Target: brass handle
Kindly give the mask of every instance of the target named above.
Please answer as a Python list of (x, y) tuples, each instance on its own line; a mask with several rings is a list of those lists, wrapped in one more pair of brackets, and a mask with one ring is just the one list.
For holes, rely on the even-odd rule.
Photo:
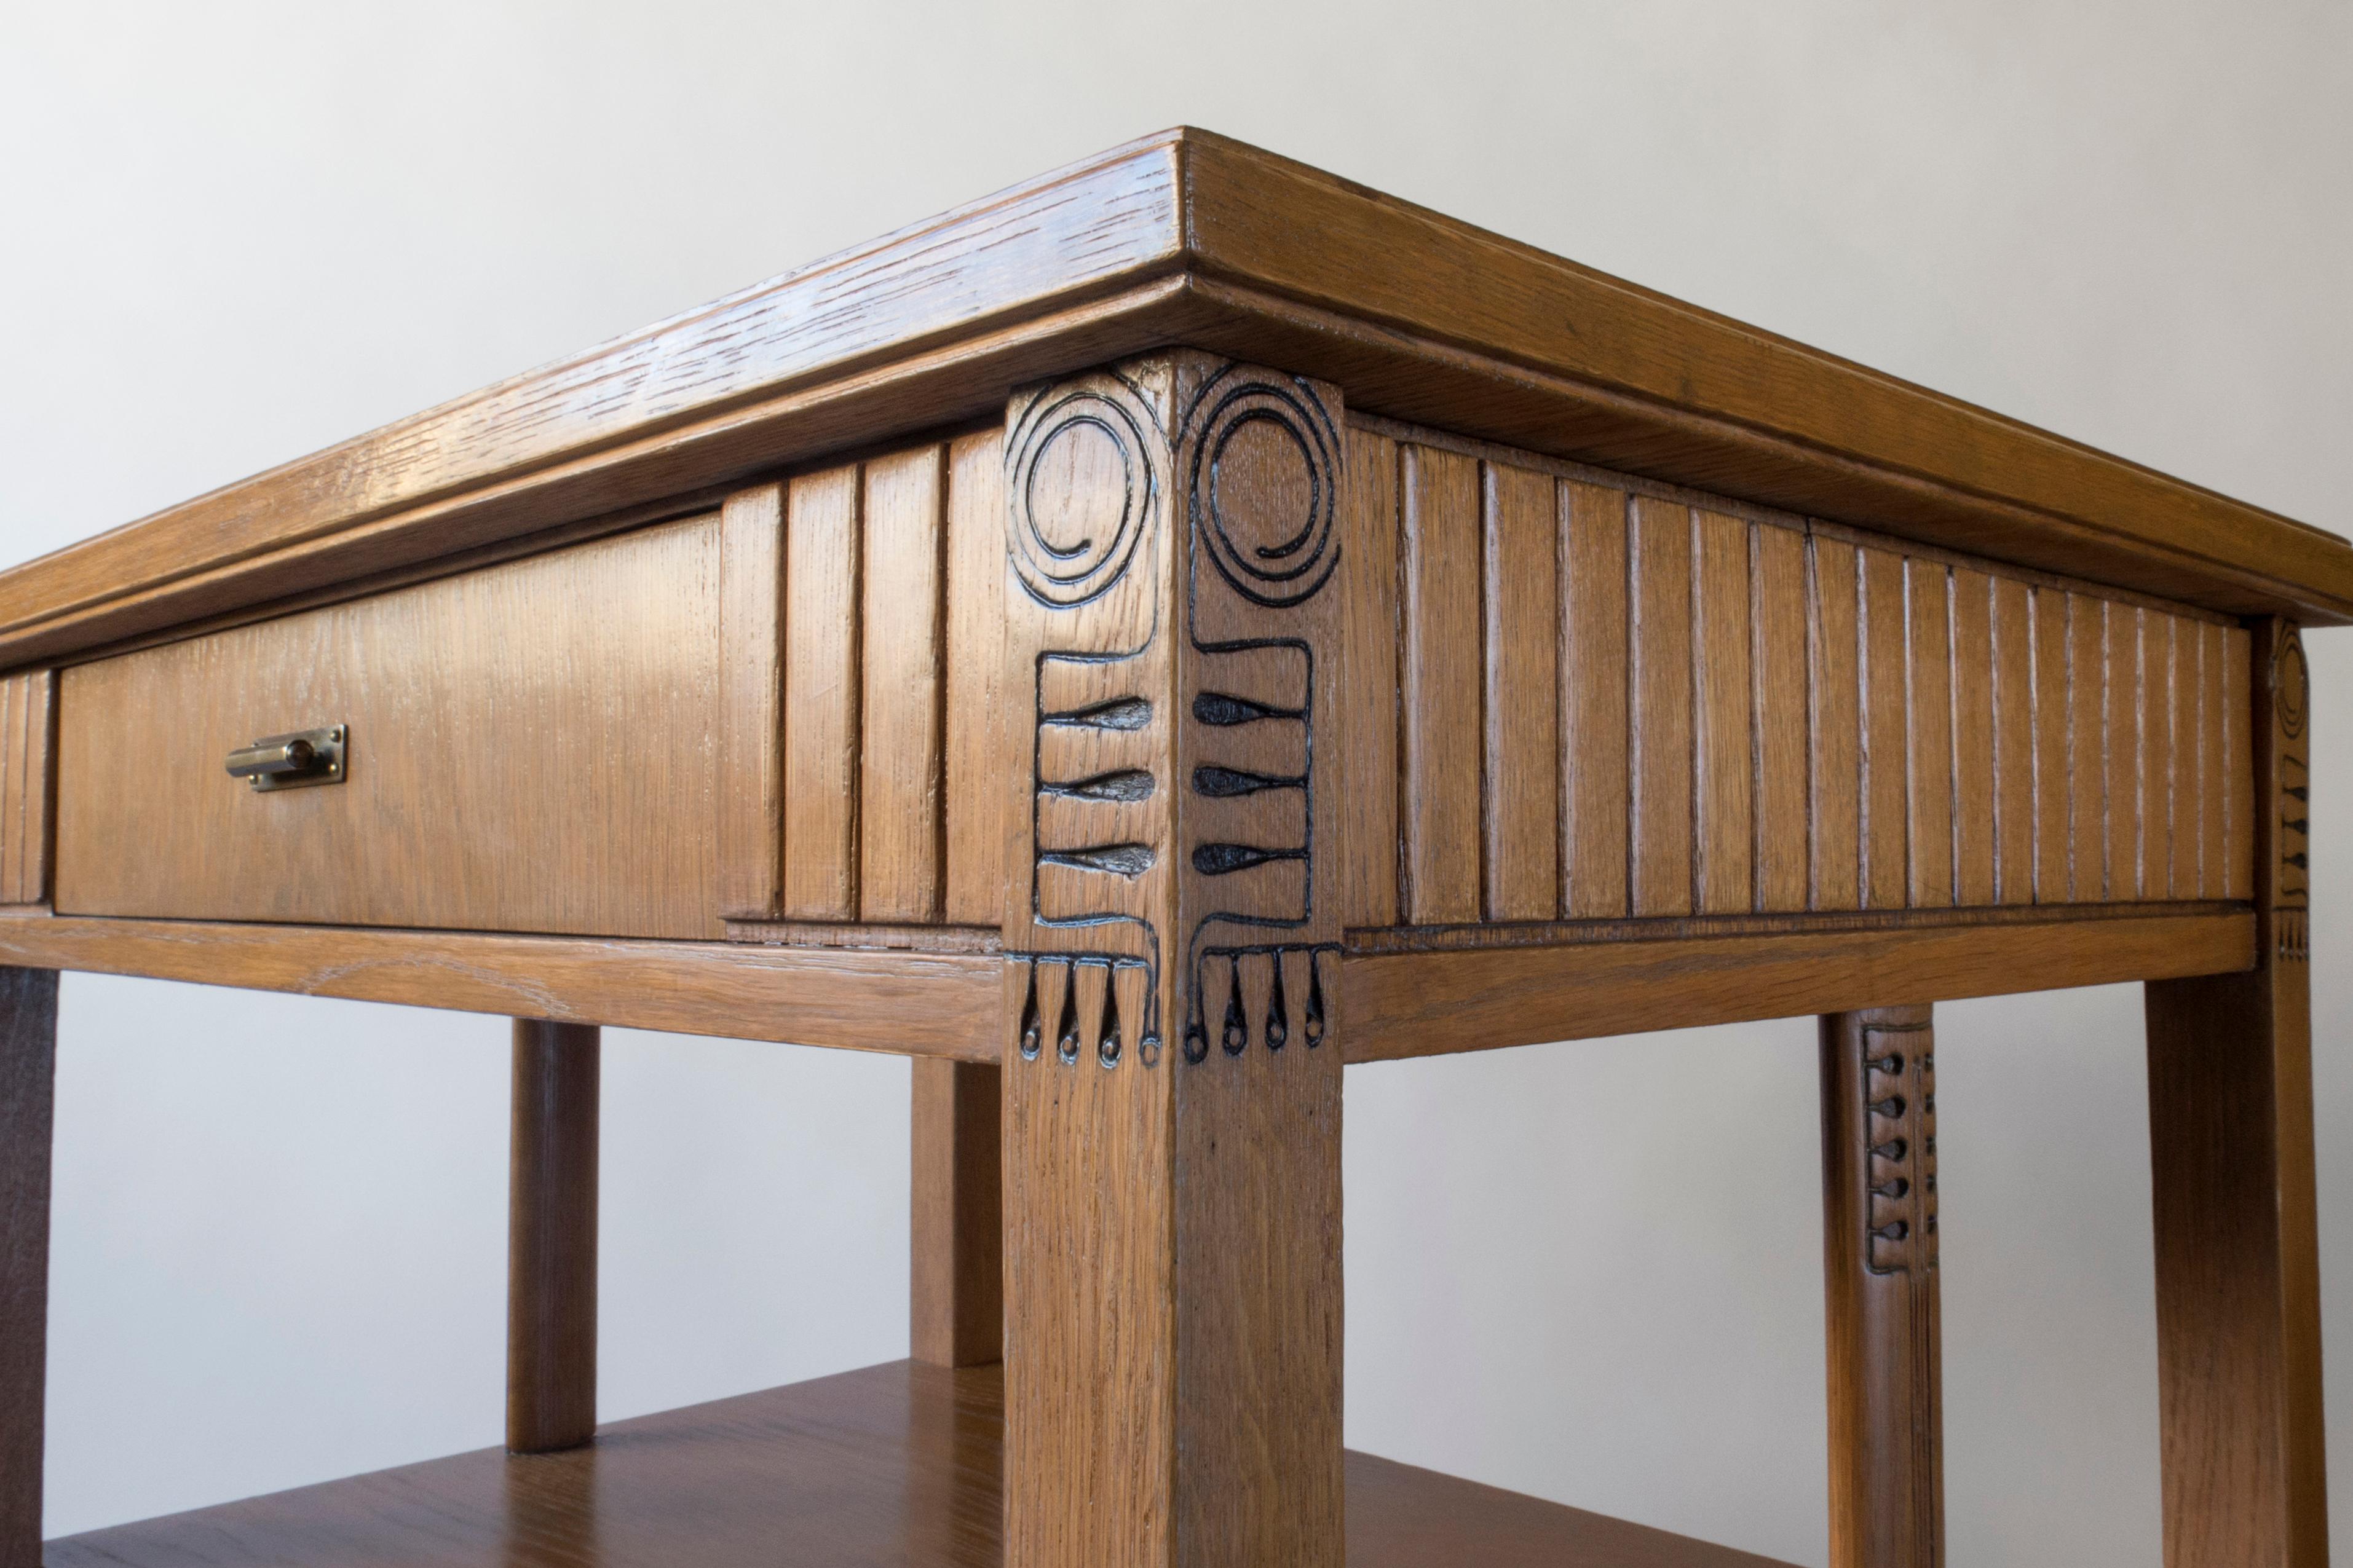
[(268, 791), (308, 785), (340, 783), (345, 775), (346, 735), (341, 725), (262, 738), (229, 752), (225, 768), (232, 777), (245, 778), (255, 791)]

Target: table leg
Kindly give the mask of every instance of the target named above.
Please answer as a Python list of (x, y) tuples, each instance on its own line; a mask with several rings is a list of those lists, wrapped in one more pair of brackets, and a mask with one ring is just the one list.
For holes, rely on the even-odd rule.
[(513, 1028), (511, 1164), (507, 1446), (514, 1453), (547, 1452), (590, 1441), (596, 1423), (597, 1201), (601, 1037), (596, 1026), (517, 1019)]
[(53, 971), (0, 967), (0, 1568), (39, 1568), (41, 1540), (49, 1212), (58, 974)]
[(1923, 1005), (1828, 1015), (1820, 1020), (1831, 1556), (1834, 1568), (1932, 1568), (1942, 1562), (1941, 1402), (1932, 1012)]
[(919, 1058), (913, 1066), (911, 1262), (911, 1344), (914, 1359), (947, 1367), (986, 1364), (1001, 1360), (1003, 1352), (1000, 1133), (1001, 1073), (997, 1066)]
[(1342, 407), (1331, 386), (1175, 349), (1018, 395), (1008, 416), (1008, 672), (1017, 705), (1014, 874), (1007, 890), (1004, 1084), (1007, 1562), (1013, 1568), (1338, 1568), (1344, 1558), (1341, 1425), (1339, 877), (1340, 628), (1335, 509), (1345, 478)]
[(2241, 973), (2151, 983), (2146, 986), (2161, 1400), (2165, 1560), (2169, 1568), (2315, 1568), (2327, 1561), (2306, 926), (2308, 816), (2303, 657), (2295, 628), (2274, 621), (2254, 626), (2253, 844), (2259, 967)]

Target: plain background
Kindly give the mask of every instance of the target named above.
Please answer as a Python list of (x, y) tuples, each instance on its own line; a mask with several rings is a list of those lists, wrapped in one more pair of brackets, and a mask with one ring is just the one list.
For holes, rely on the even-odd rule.
[[(2353, 388), (2353, 8), (2330, 4), (1576, 5), (497, 5), (0, 4), (0, 559), (24, 559), (1149, 130), (1198, 122), (2342, 532)], [(501, 1021), (75, 975), (64, 991), (58, 1109), (47, 1524), (58, 1534), (496, 1442), (501, 1434), (506, 1037)], [(1818, 1154), (1810, 1022), (1358, 1068), (1347, 1084), (1348, 1437), (1356, 1446), (1811, 1564), (1825, 1558)], [(2158, 1465), (2145, 1079), (2135, 987), (1946, 1007), (1940, 1049), (1948, 1531), (1957, 1564), (2158, 1562)], [(602, 1380), (607, 1418), (810, 1376), (905, 1352), (906, 1068), (889, 1059), (614, 1032), (607, 1048)], [(2318, 680), (2315, 963), (2320, 1206), (2332, 1415), (2353, 1392), (2353, 1065), (2345, 1055), (2353, 752), (2333, 694), (2353, 689), (2353, 634), (2312, 639)], [(2337, 1421), (2332, 1474), (2353, 1476), (2353, 1436)]]

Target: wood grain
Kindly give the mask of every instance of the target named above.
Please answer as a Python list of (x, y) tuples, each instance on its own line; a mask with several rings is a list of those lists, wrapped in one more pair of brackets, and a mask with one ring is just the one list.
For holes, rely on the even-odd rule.
[(2104, 721), (2106, 758), (2107, 898), (2130, 900), (2143, 896), (2141, 818), (2145, 806), (2146, 777), (2142, 770), (2142, 661), (2141, 613), (2135, 607), (2111, 604), (2105, 606)]
[(999, 1362), (1004, 1345), (1000, 1131), (1002, 1085), (997, 1067), (925, 1058), (912, 1064), (911, 1352), (917, 1361), (951, 1368)]
[(1567, 778), (1562, 834), (1567, 885), (1562, 911), (1567, 916), (1604, 918), (1630, 913), (1630, 671), (1627, 666), (1629, 597), (1629, 499), (1620, 491), (1563, 479), (1559, 486), (1564, 621), (1560, 658), (1563, 759)]
[(1936, 1163), (1933, 1022), (1928, 1005), (1868, 1007), (1823, 1016), (1820, 1032), (1830, 1484), (1830, 1559), (1834, 1568), (1936, 1568), (1944, 1559)]
[(864, 475), (860, 725), (858, 910), (860, 920), (880, 922), (924, 922), (940, 918), (944, 847), (944, 783), (946, 452), (940, 447), (926, 447), (868, 462)]
[(1812, 816), (1809, 756), (1810, 668), (1807, 543), (1794, 530), (1753, 526), (1750, 543), (1755, 552), (1752, 713), (1756, 730), (1756, 908), (1765, 911), (1796, 911), (1808, 908)]
[(1952, 999), (2246, 969), (2253, 961), (2253, 918), (2243, 911), (2182, 914), (2155, 911), (2112, 918), (1992, 922), (1971, 917), (1949, 924), (1636, 939), (1552, 946), (1511, 945), (1444, 951), (1352, 954), (1341, 968), (1351, 1024), (1349, 1061), (1370, 1061), (1858, 1009), (1892, 994), (1929, 994)]
[(28, 916), (0, 917), (0, 960), (37, 967), (119, 973), (512, 1016), (983, 1061), (997, 1059), (1002, 963), (992, 955), (707, 942), (674, 942), (333, 927)]
[(784, 752), (784, 486), (770, 483), (729, 495), (723, 507), (720, 528), (719, 777), (728, 782), (718, 793), (718, 895), (720, 913), (731, 920), (776, 919), (783, 910), (785, 756)]
[[(1341, 820), (1326, 760), (1345, 751), (1337, 500), (1345, 491), (1341, 410), (1330, 387), (1178, 350), (1018, 394), (1008, 415), (1009, 550), (1024, 589), (1008, 617), (1008, 668), (1032, 684), (1035, 744), (1018, 773), (1033, 804), (1006, 907), (1007, 1559), (1047, 1568), (1264, 1563), (1336, 1565), (1343, 1549), (1340, 1424), (1340, 864), (1329, 851)], [(1404, 463), (1407, 770), (1426, 787), (1403, 804), (1412, 875), (1406, 900), (1478, 916), (1480, 896), (1481, 510), (1475, 463), (1443, 453), (1445, 463)], [(1451, 683), (1415, 686), (1416, 665)]]
[(1810, 633), (1812, 674), (1807, 711), (1811, 746), (1811, 794), (1809, 826), (1812, 844), (1810, 907), (1820, 910), (1862, 908), (1862, 854), (1863, 767), (1860, 552), (1847, 542), (1817, 538), (1809, 541), (1811, 612)]
[(1478, 464), (1456, 454), (1409, 446), (1403, 454), (1400, 481), (1403, 551), (1403, 778), (1400, 814), (1405, 834), (1405, 917), (1413, 923), (1436, 925), (1480, 919), (1482, 788), (1481, 764), (1482, 708)]
[(10, 1568), (38, 1568), (41, 1552), (49, 1230), (58, 976), (51, 969), (0, 968), (0, 1563)]
[(949, 446), (947, 631), (945, 689), (944, 910), (948, 922), (995, 927), (1000, 922), (1007, 871), (1008, 707), (1004, 653), (1007, 564), (1005, 559), (1004, 437), (1001, 426), (959, 438)]
[(1950, 613), (1948, 653), (1952, 706), (1954, 858), (1954, 902), (1963, 906), (1984, 906), (1998, 902), (1998, 844), (2000, 818), (1995, 800), (1999, 756), (1994, 717), (1994, 647), (1992, 634), (1992, 580), (1984, 573), (1957, 568), (1947, 579)]
[(37, 904), (48, 900), (55, 789), (57, 672), (42, 669), (0, 679), (0, 904)]
[(1639, 915), (1675, 915), (1692, 912), (1694, 795), (1694, 713), (1693, 530), (1689, 509), (1641, 497), (1635, 501), (1630, 548), (1630, 712), (1631, 883), (1633, 911)]
[[(1991, 697), (1992, 826), (1994, 847), (1994, 899), (2002, 904), (2025, 904), (2034, 900), (2037, 877), (2036, 706), (2033, 632), (2033, 591), (2024, 584), (1998, 577), (1990, 581), (1989, 623)], [(2176, 897), (2195, 899), (2202, 895), (2194, 885), (2177, 891)]]
[(788, 489), (786, 511), (785, 914), (799, 920), (849, 921), (857, 917), (860, 739), (860, 473), (857, 465), (795, 477)]
[(0, 575), (0, 664), (23, 664), (704, 487), (731, 485), (833, 449), (987, 415), (1006, 387), (1181, 340), (1334, 379), (1358, 403), (1504, 441), (1742, 493), (1757, 500), (2242, 613), (2278, 609), (2323, 625), (2353, 612), (2353, 552), (2333, 537), (1208, 133), (1180, 129), (1125, 145), (989, 198)]
[(2108, 681), (2106, 623), (2108, 602), (2073, 593), (2068, 596), (2069, 755), (2068, 773), (2071, 788), (2068, 815), (2071, 852), (2071, 900), (2084, 902), (2103, 901), (2112, 898), (2108, 862), (2109, 752), (2105, 738)]
[(597, 1349), (597, 1258), (602, 1038), (596, 1026), (516, 1019), (513, 1026), (511, 1119), (506, 1447), (519, 1455), (551, 1452), (587, 1443), (596, 1428)]
[(1346, 675), (1343, 689), (1343, 724), (1349, 740), (1340, 758), (1344, 922), (1350, 926), (1380, 926), (1398, 921), (1405, 838), (1399, 826), (1401, 708), (1400, 554), (1398, 444), (1385, 437), (1351, 426), (1346, 435), (1348, 500), (1345, 511), (1349, 529), (1340, 564)]
[[(1002, 1468), (1003, 1374), (995, 1365), (953, 1371), (905, 1361), (608, 1426), (593, 1448), (522, 1461), (489, 1449), (51, 1542), (51, 1568), (181, 1568), (227, 1550), (239, 1561), (332, 1564), (341, 1568), (594, 1568), (657, 1563), (684, 1568), (742, 1568), (776, 1562), (778, 1542), (790, 1542), (793, 1568), (1000, 1568), (1005, 1562)], [(1766, 1558), (1354, 1452), (1346, 1459), (1348, 1563), (1363, 1568), (1773, 1568)]]
[(1909, 751), (1905, 792), (1910, 903), (1914, 907), (1942, 907), (1956, 901), (1955, 688), (1950, 600), (1951, 573), (1943, 563), (1915, 560), (1905, 563), (1905, 612), (1909, 629), (1905, 727)]
[(2033, 672), (2036, 871), (2034, 895), (2036, 903), (2064, 903), (2073, 898), (2073, 781), (2072, 645), (2069, 634), (2070, 596), (2063, 592), (2038, 589), (2032, 593), (2031, 625)]
[(2251, 972), (2147, 985), (2167, 1568), (2228, 1563), (2282, 1568), (2326, 1563), (2327, 1539), (2313, 1100), (2308, 915), (2309, 678), (2295, 627), (2260, 621), (2235, 673), (2253, 672), (2246, 707), (2262, 719), (2251, 784), (2265, 804), (2254, 816), (2259, 961)]
[[(1349, 820), (1377, 835), (1403, 820), (1408, 898), (1396, 908), (1362, 888), (1349, 896), (1351, 928), (1543, 925), (1556, 917), (1533, 882), (1546, 866), (1559, 868), (1558, 919), (1801, 910), (1831, 911), (2191, 900), (2221, 896), (2221, 885), (2168, 878), (2176, 735), (2203, 734), (2206, 689), (2168, 673), (2172, 641), (2221, 656), (2242, 633), (2198, 612), (1607, 472), (1366, 415), (1357, 421), (1376, 470), (1346, 493), (1351, 536), (1368, 542), (1343, 573), (1358, 628), (1354, 656), (1373, 680), (1349, 699), (1374, 738), (1349, 781)], [(1474, 595), (1459, 565), (1474, 468), (1488, 515), (1478, 637), (1462, 629)], [(1556, 562), (1506, 568), (1507, 542), (1544, 510), (1537, 488), (1551, 480)], [(1402, 609), (1405, 755), (1401, 768), (1387, 755), (1390, 625)], [(1439, 853), (1467, 833), (1475, 786), (1483, 879), (1474, 913), (1467, 856)], [(1546, 595), (1557, 595), (1558, 646), (1542, 648), (1521, 628)], [(1348, 856), (1353, 875), (1387, 888), (1378, 847)], [(1475, 781), (1467, 723), (1475, 695), (1484, 723)], [(1546, 789), (1558, 797), (1549, 832), (1534, 819)]]
[(1755, 798), (1759, 738), (1755, 726), (1750, 525), (1743, 520), (1706, 510), (1693, 515), (1692, 644), (1694, 661), (1694, 910), (1704, 913), (1745, 911), (1754, 907), (1757, 826)]
[[(654, 527), (385, 595), (69, 669), (60, 696), (56, 905), (65, 912), (228, 921), (309, 921), (682, 938), (719, 936), (713, 734), (720, 703), (719, 521), (709, 517)], [(262, 736), (337, 723), (350, 731), (349, 774), (342, 784), (259, 794), (222, 771), (227, 752)]]
[(1910, 827), (1912, 767), (1908, 728), (1910, 632), (1906, 598), (1906, 572), (1903, 558), (1882, 550), (1859, 551), (1860, 606), (1859, 611), (1862, 778), (1859, 837), (1862, 851), (1862, 908), (1883, 909), (1905, 907), (1912, 891)]
[(1549, 475), (1482, 463), (1483, 579), (1484, 880), (1482, 916), (1489, 920), (1550, 920), (1557, 914), (1560, 886), (1559, 594), (1555, 482)]

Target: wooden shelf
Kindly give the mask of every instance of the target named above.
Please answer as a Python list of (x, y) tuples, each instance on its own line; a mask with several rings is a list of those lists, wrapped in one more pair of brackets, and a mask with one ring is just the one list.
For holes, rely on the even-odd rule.
[[(306, 1568), (704, 1568), (789, 1564), (793, 1568), (996, 1568), (1001, 1561), (1001, 1372), (994, 1366), (954, 1372), (905, 1361), (604, 1426), (594, 1447), (523, 1458), (488, 1449), (49, 1542), (43, 1555), (48, 1568), (240, 1568), (298, 1563)], [(1349, 1565), (1361, 1568), (1772, 1568), (1771, 1560), (1354, 1452), (1347, 1456)]]

